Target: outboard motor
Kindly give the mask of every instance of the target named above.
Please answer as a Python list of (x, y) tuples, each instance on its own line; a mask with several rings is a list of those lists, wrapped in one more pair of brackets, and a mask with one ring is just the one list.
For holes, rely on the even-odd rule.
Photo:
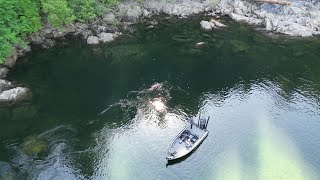
[(199, 121), (199, 128), (202, 129), (206, 129), (207, 120), (204, 118), (200, 118)]

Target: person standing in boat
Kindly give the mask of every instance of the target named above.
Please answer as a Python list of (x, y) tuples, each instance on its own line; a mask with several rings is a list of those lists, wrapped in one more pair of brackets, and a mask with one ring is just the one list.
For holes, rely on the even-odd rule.
[(194, 122), (194, 118), (192, 116), (189, 120), (191, 125), (190, 128), (192, 129)]

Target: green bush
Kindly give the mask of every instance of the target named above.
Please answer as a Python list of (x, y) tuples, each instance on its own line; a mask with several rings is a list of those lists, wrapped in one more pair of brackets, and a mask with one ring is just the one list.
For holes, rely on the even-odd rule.
[(23, 44), (23, 38), (29, 33), (38, 31), (41, 27), (40, 17), (39, 12), (39, 8), (36, 2), (32, 0), (22, 0), (24, 1), (16, 0), (0, 0), (0, 65), (10, 53), (14, 44)]
[(0, 64), (2, 64), (11, 51), (13, 46), (18, 44), (23, 46), (24, 42), (24, 38), (30, 33), (40, 30), (41, 26), (41, 19), (47, 19), (52, 26), (56, 28), (60, 28), (71, 23), (75, 20), (87, 22), (92, 20), (106, 12), (106, 10), (118, 3), (118, 0), (0, 0)]
[(68, 6), (68, 4), (66, 0), (40, 0), (43, 10), (47, 15), (48, 22), (54, 27), (57, 28), (59, 28), (65, 25), (67, 25), (74, 21), (75, 20), (75, 16), (73, 15), (72, 11)]
[(73, 10), (74, 14), (76, 17), (76, 19), (82, 22), (87, 22), (92, 20), (99, 16), (103, 15), (108, 9), (109, 8), (117, 4), (118, 2), (118, 0), (84, 0), (86, 1), (80, 0), (68, 0), (68, 3), (72, 10)]

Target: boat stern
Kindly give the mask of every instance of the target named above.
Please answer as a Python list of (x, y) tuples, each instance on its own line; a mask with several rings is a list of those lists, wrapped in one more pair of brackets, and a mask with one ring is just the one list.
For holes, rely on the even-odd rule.
[(174, 158), (174, 156), (170, 155), (165, 158), (168, 160), (173, 160)]

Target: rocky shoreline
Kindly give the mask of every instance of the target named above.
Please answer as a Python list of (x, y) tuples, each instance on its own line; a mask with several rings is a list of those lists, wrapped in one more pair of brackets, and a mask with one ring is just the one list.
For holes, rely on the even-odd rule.
[(232, 0), (221, 0), (221, 1), (216, 8), (215, 13), (219, 13), (227, 15), (234, 20), (239, 22), (243, 22), (247, 23), (251, 25), (259, 25), (263, 27), (266, 31), (280, 33), (292, 36), (298, 36), (307, 37), (320, 34), (320, 2), (316, 0), (306, 0), (302, 1), (298, 0), (289, 0), (290, 4), (280, 4), (256, 3), (256, 1)]
[[(194, 14), (205, 13), (209, 16), (216, 17), (226, 15), (232, 19), (239, 22), (244, 22), (271, 32), (286, 34), (292, 36), (299, 36), (306, 37), (320, 34), (320, 2), (313, 0), (297, 1), (299, 0), (290, 0), (291, 4), (276, 4), (258, 3), (254, 0), (215, 0), (166, 0), (162, 1), (154, 0), (147, 1), (133, 1), (123, 2), (111, 11), (95, 21), (86, 24), (78, 22), (67, 26), (60, 30), (52, 28), (49, 24), (45, 23), (40, 31), (29, 35), (26, 40), (29, 45), (25, 47), (18, 46), (12, 51), (11, 56), (7, 58), (4, 64), (0, 65), (0, 105), (9, 105), (26, 99), (30, 94), (30, 89), (23, 87), (19, 87), (6, 80), (8, 74), (10, 70), (15, 64), (18, 58), (31, 51), (32, 47), (50, 48), (56, 45), (56, 39), (61, 39), (68, 35), (81, 36), (89, 44), (96, 45), (100, 43), (105, 43), (113, 41), (124, 32), (129, 31), (133, 31), (132, 25), (141, 20), (149, 20), (145, 29), (152, 30), (158, 23), (152, 19), (152, 15), (163, 14), (185, 18)], [(206, 30), (211, 30), (215, 27), (223, 27), (224, 25), (213, 19), (212, 21), (201, 21), (199, 26)]]

